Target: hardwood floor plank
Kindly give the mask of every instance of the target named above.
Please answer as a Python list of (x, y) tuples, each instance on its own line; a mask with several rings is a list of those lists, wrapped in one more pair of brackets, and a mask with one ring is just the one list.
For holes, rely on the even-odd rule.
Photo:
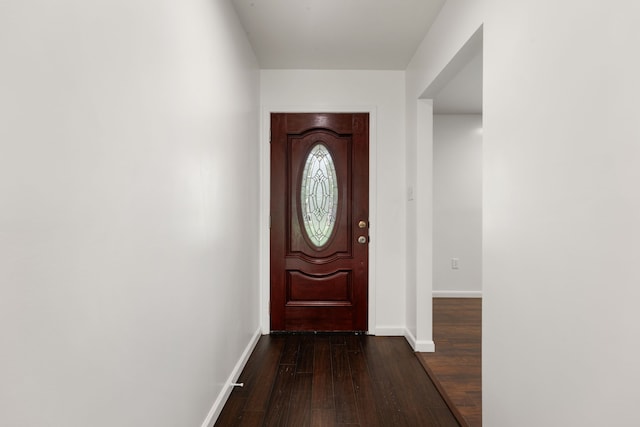
[(482, 300), (478, 298), (435, 298), (433, 302), (433, 313), (434, 339), (436, 346), (436, 353), (419, 353), (418, 357), (451, 404), (467, 426), (478, 427), (482, 426), (481, 359), (481, 334)]
[[(279, 345), (274, 343), (278, 338), (267, 336), (262, 336), (258, 341), (252, 353), (252, 357), (250, 357), (245, 366), (238, 379), (238, 382), (243, 383), (252, 383), (256, 377), (262, 374), (263, 370), (269, 366), (268, 364), (272, 361), (277, 362), (278, 358), (277, 354)], [(248, 398), (251, 388), (252, 387), (236, 387), (232, 391), (240, 396)]]
[(330, 336), (330, 340), (332, 345), (345, 345), (346, 343), (346, 334), (338, 333), (340, 334), (331, 334)]
[(353, 334), (355, 335), (349, 335), (345, 336), (345, 343), (348, 352), (361, 352), (362, 350), (361, 343), (364, 337), (364, 335), (357, 335)]
[[(403, 405), (403, 409), (407, 414), (407, 419), (411, 420), (416, 419), (424, 420), (425, 425), (434, 425), (458, 427), (459, 425), (440, 395), (427, 377), (427, 381), (404, 382)], [(397, 378), (397, 385), (401, 379), (410, 377), (418, 374), (424, 370), (414, 354), (409, 354), (411, 350), (406, 341), (400, 341), (396, 345), (391, 347), (394, 363), (390, 365), (390, 370)]]
[(244, 412), (241, 418), (237, 424), (229, 424), (233, 426), (244, 427), (261, 427), (264, 419), (265, 413), (263, 410), (258, 412)]
[(369, 373), (369, 369), (360, 344), (360, 340), (358, 340), (358, 351), (350, 351), (348, 352), (354, 387), (356, 398), (356, 403), (358, 410), (358, 415), (361, 425), (369, 427), (384, 427), (381, 420), (378, 407), (374, 393), (375, 386)]
[(292, 427), (300, 427), (309, 426), (311, 422), (311, 395), (313, 375), (312, 373), (302, 373), (295, 375), (289, 408), (289, 414), (286, 425)]
[(334, 344), (333, 341), (331, 345), (332, 361), (332, 367), (334, 396), (336, 415), (336, 422), (339, 424), (347, 424), (349, 423), (358, 424), (359, 422), (355, 393), (346, 345), (344, 343)]
[(312, 392), (312, 401), (311, 405), (312, 409), (335, 409), (333, 394), (333, 387), (330, 337), (326, 336), (319, 336), (315, 338), (314, 353), (313, 377)]
[(215, 426), (223, 426), (238, 425), (240, 422), (244, 413), (244, 408), (247, 398), (238, 396), (239, 393), (233, 394), (237, 391), (234, 390), (228, 400), (216, 421)]
[(278, 366), (278, 372), (273, 386), (273, 390), (267, 407), (263, 426), (282, 426), (286, 425), (289, 412), (289, 408), (293, 387), (295, 371), (295, 365), (284, 364)]
[(284, 336), (266, 335), (260, 338), (259, 345), (261, 340), (266, 344), (264, 350), (254, 357), (249, 358), (255, 364), (250, 372), (244, 377), (245, 370), (240, 377), (248, 393), (247, 400), (245, 406), (245, 411), (256, 412), (265, 411), (269, 401), (274, 382), (275, 377), (278, 371), (277, 367), (280, 359), (285, 340)]
[(281, 365), (284, 364), (296, 365), (298, 358), (301, 339), (300, 335), (295, 334), (293, 335), (285, 335), (286, 339), (280, 362)]
[(297, 363), (296, 373), (313, 373), (314, 357), (314, 336), (310, 334), (306, 334), (302, 336), (300, 344), (298, 364)]
[(311, 427), (335, 427), (335, 409), (314, 409), (311, 413)]
[[(260, 337), (237, 382), (244, 383), (245, 387), (238, 387), (234, 388), (215, 425), (217, 426), (238, 425), (252, 426), (261, 424), (265, 409), (276, 372), (275, 368), (281, 356), (281, 348), (284, 342), (283, 337), (267, 336)], [(251, 422), (256, 414), (261, 414), (259, 422)], [(246, 414), (253, 414), (248, 419)]]
[(397, 395), (394, 383), (388, 371), (388, 365), (395, 363), (387, 347), (380, 344), (389, 339), (393, 339), (396, 337), (370, 337), (362, 342), (363, 351), (367, 361), (370, 375), (374, 384), (373, 394), (378, 405), (381, 417), (382, 426), (407, 426), (409, 424), (401, 410), (401, 405)]
[[(391, 420), (385, 420), (385, 425), (412, 426), (419, 422), (423, 425), (435, 425), (453, 427), (459, 425), (426, 374), (404, 338), (389, 337), (389, 339), (377, 340), (371, 350), (379, 352), (379, 356), (372, 360), (387, 360), (391, 362), (375, 368), (382, 384), (389, 389), (390, 401), (396, 408), (396, 412)], [(410, 381), (409, 378), (421, 378), (421, 381)]]

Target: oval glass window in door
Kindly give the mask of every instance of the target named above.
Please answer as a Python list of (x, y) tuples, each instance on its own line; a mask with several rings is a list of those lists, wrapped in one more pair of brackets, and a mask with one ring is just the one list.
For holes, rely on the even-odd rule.
[(309, 151), (302, 174), (301, 189), (301, 210), (305, 231), (312, 244), (319, 248), (325, 245), (331, 236), (335, 225), (338, 199), (338, 191), (336, 171), (332, 156), (325, 145), (318, 143)]

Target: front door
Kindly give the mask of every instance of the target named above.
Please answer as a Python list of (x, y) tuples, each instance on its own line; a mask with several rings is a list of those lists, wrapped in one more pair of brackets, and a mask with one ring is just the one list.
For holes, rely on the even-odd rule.
[(270, 314), (272, 331), (367, 331), (368, 266), (368, 177), (369, 117), (367, 113), (272, 113), (271, 118), (271, 165)]

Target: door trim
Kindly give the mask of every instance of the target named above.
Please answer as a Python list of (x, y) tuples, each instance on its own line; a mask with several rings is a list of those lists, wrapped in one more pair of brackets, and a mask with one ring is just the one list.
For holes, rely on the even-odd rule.
[(370, 224), (369, 235), (371, 240), (369, 244), (368, 279), (368, 334), (376, 334), (376, 279), (377, 211), (377, 134), (376, 130), (377, 120), (377, 108), (373, 106), (282, 106), (272, 105), (262, 107), (260, 122), (260, 187), (259, 260), (260, 306), (259, 323), (263, 334), (270, 334), (270, 248), (270, 166), (271, 162), (270, 153), (270, 119), (271, 113), (369, 113), (369, 218)]

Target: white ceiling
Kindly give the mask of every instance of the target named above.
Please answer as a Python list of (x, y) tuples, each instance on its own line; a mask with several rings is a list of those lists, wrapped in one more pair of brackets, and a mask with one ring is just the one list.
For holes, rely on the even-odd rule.
[[(446, 0), (231, 0), (237, 12), (262, 69), (405, 70), (419, 44), (436, 18)], [(434, 112), (442, 114), (476, 114), (481, 112), (482, 98), (482, 55), (480, 54), (456, 75), (434, 98)]]
[(262, 69), (345, 69), (404, 70), (446, 0), (232, 0)]

